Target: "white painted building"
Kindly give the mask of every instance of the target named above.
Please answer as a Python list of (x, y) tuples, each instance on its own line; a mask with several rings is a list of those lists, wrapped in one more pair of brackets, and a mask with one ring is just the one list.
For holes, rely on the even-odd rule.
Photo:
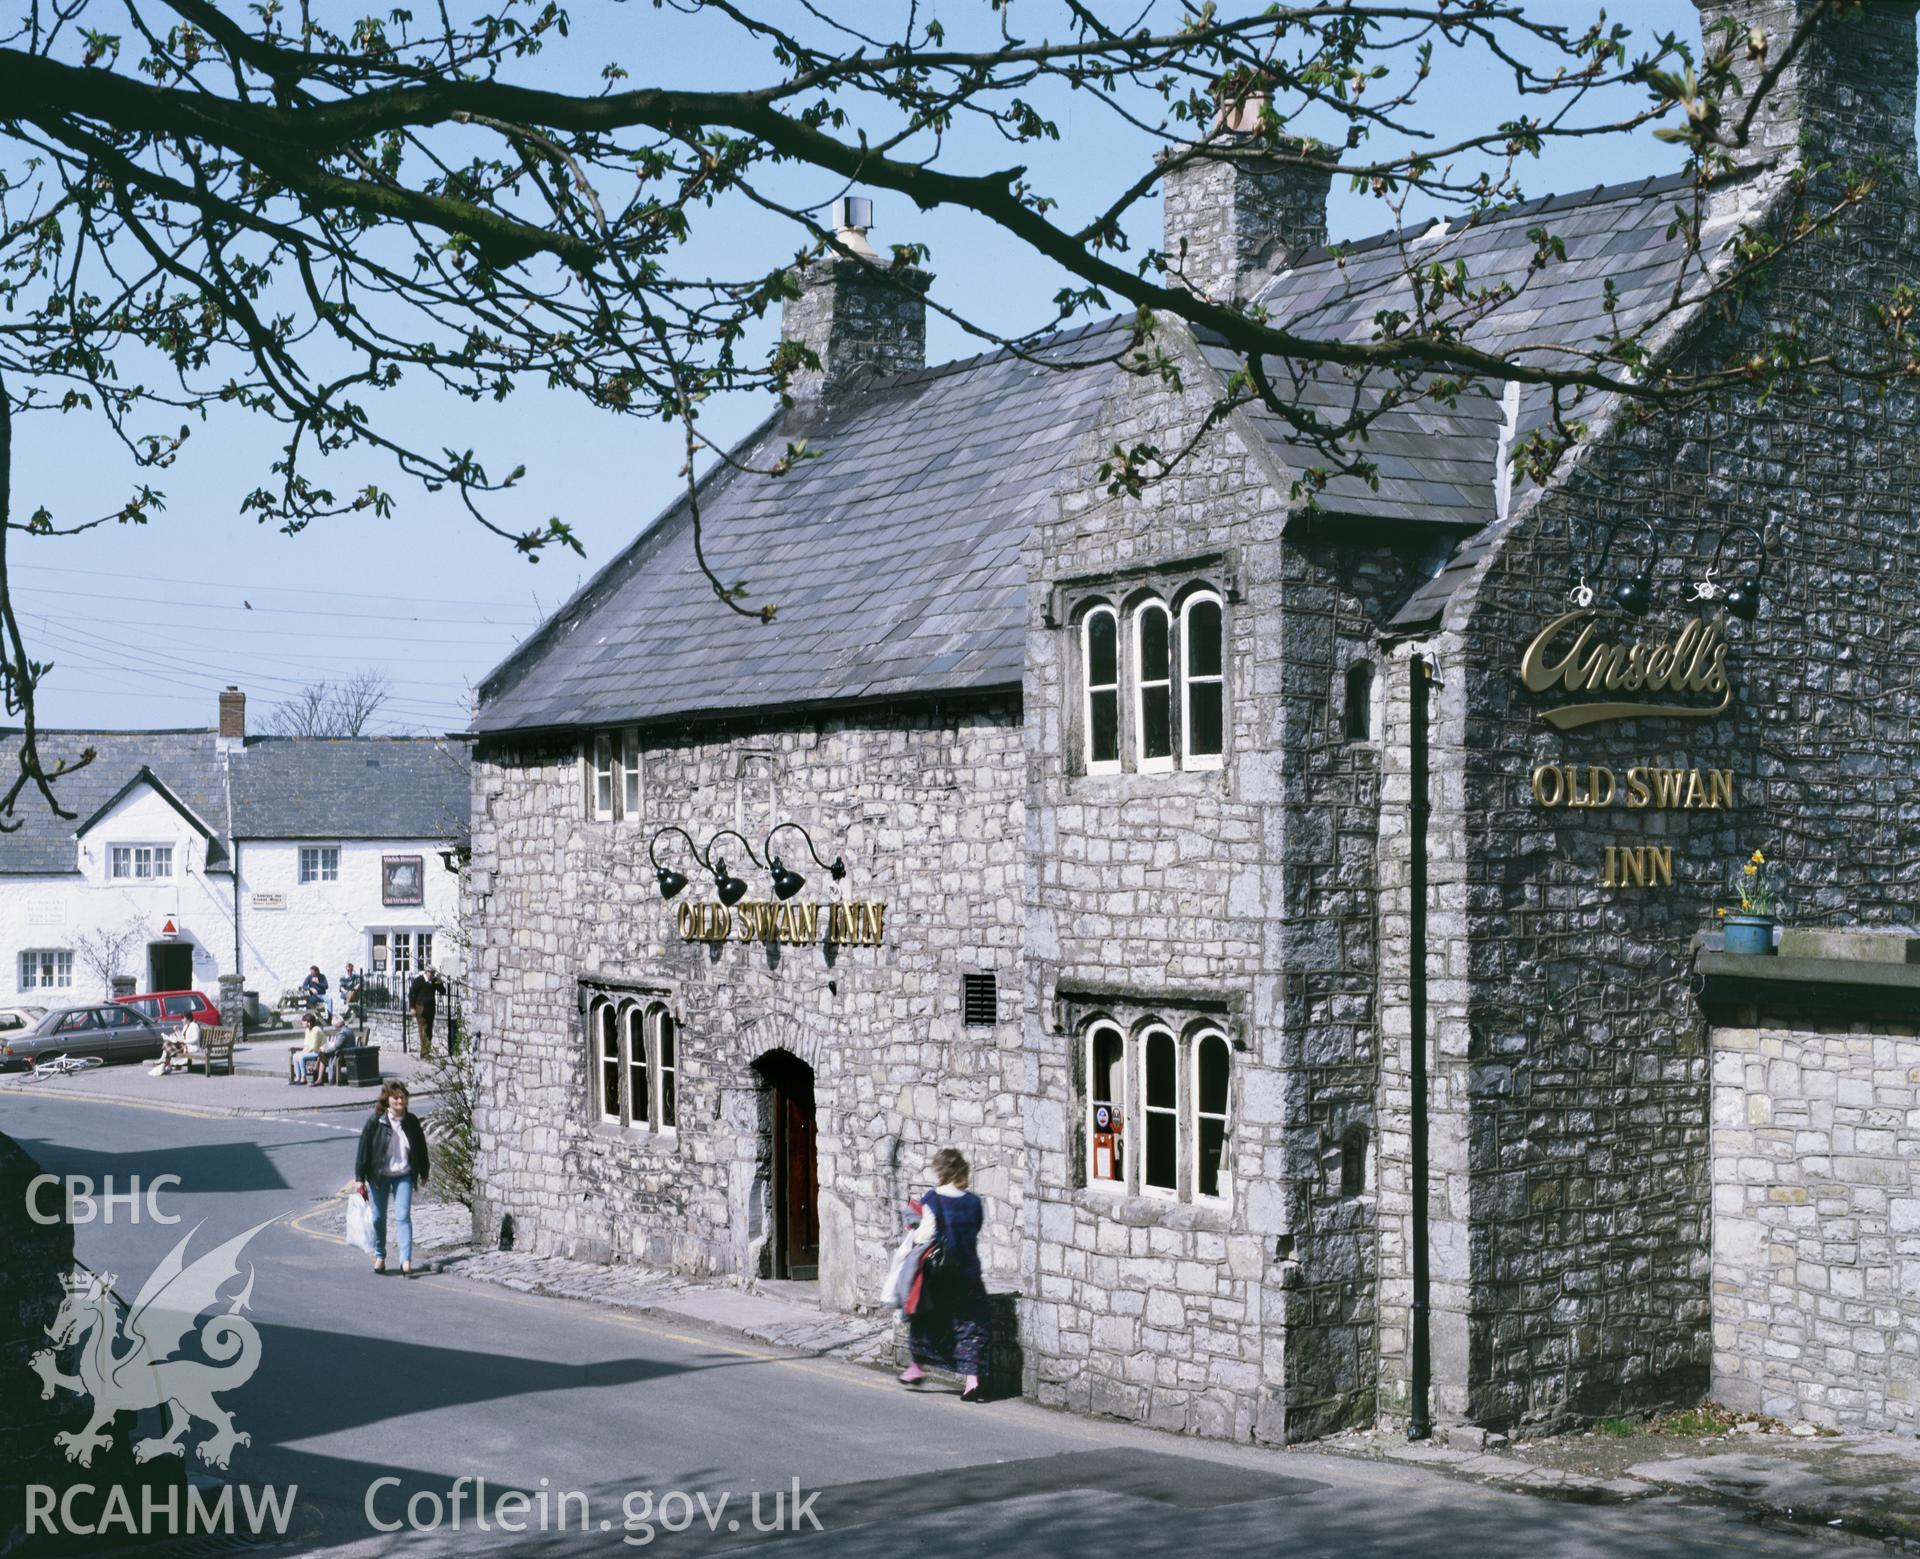
[[(0, 835), (0, 1004), (80, 1002), (107, 994), (112, 973), (130, 978), (138, 991), (198, 989), (219, 1000), (219, 977), (234, 972), (270, 1006), (317, 963), (335, 988), (348, 961), (399, 996), (414, 973), (432, 962), (445, 974), (457, 969), (457, 865), (467, 846), (468, 750), (458, 738), (246, 738), (243, 695), (231, 688), (220, 697), (220, 727), (200, 731), (42, 732), (42, 753), (49, 764), (94, 748), (93, 762), (57, 783), (56, 794), (70, 817), (56, 817), (31, 793), (20, 802), (21, 828)], [(19, 733), (0, 733), (0, 765), (8, 766)]]

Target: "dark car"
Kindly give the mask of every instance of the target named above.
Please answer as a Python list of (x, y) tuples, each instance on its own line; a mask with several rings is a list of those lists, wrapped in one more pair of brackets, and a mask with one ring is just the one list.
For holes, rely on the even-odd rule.
[(55, 1056), (96, 1057), (107, 1063), (144, 1061), (161, 1056), (163, 1048), (162, 1030), (140, 1013), (120, 1003), (107, 1002), (53, 1009), (29, 1027), (0, 1035), (0, 1071), (18, 1071)]
[(130, 1007), (155, 1024), (171, 1029), (190, 1019), (205, 1027), (218, 1026), (222, 1020), (217, 1006), (202, 992), (186, 991), (143, 994), (115, 998), (122, 1004)]

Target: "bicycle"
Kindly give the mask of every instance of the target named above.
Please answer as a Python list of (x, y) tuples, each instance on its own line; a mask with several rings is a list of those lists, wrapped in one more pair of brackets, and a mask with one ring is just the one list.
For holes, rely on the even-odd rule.
[(36, 1061), (29, 1067), (22, 1081), (33, 1082), (54, 1076), (68, 1076), (92, 1070), (104, 1064), (103, 1058), (95, 1056), (69, 1056), (64, 1055)]

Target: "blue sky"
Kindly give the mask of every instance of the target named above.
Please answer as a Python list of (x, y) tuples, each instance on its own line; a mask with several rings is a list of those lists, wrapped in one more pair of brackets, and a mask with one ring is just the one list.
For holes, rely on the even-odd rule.
[[(588, 553), (528, 563), (442, 498), (423, 493), (376, 465), (360, 473), (400, 495), (397, 515), (326, 520), (291, 538), (239, 514), (239, 500), (265, 478), (276, 447), (273, 425), (236, 413), (197, 432), (179, 465), (160, 476), (169, 509), (146, 526), (111, 526), (73, 538), (13, 538), (14, 590), (34, 654), (57, 664), (41, 692), (42, 725), (93, 728), (201, 727), (214, 722), (216, 690), (232, 682), (247, 690), (254, 730), (274, 703), (306, 683), (376, 666), (394, 685), (381, 731), (463, 729), (471, 686), (583, 580), (620, 551), (673, 495), (682, 453), (678, 430), (604, 414), (564, 397), (522, 391), (503, 406), (475, 407), (403, 387), (373, 405), (439, 447), (476, 448), (499, 468), (525, 461), (529, 473), (504, 515), (530, 528), (557, 514), (576, 527)], [(635, 83), (745, 85), (774, 78), (774, 67), (708, 25), (647, 4), (577, 0), (573, 35), (539, 61), (545, 81), (590, 89), (604, 60), (619, 58)], [(989, 226), (953, 212), (916, 213), (903, 198), (877, 193), (874, 240), (929, 242), (937, 298), (991, 327), (1012, 333), (1045, 321), (1062, 274)], [(987, 169), (1030, 158), (1036, 185), (1062, 199), (1065, 219), (1097, 209), (1148, 164), (1154, 142), (1068, 100), (1056, 109), (1063, 140), (1040, 155), (963, 135), (952, 148), (957, 165)], [(64, 522), (119, 507), (132, 467), (96, 425), (72, 418), (21, 423), (16, 443), (16, 515), (46, 502)], [(1646, 136), (1557, 144), (1523, 175), (1528, 196), (1665, 172), (1680, 165), (1677, 151)], [(709, 212), (680, 269), (746, 274), (794, 252), (799, 235), (757, 209), (723, 205)], [(1487, 127), (1510, 112), (1511, 88), (1489, 69), (1466, 73), (1441, 50), (1421, 123), (1444, 137)], [(1666, 29), (1694, 38), (1699, 14), (1689, 0), (1639, 0), (1607, 7), (1640, 38)], [(1337, 188), (1329, 218), (1334, 238), (1378, 232), (1390, 222), (1379, 202)], [(712, 436), (739, 436), (767, 413), (767, 398), (745, 396), (707, 412)], [(930, 314), (929, 357), (937, 362), (979, 350), (955, 325)], [(840, 191), (827, 177), (794, 169), (781, 178), (788, 198), (824, 201)], [(1157, 197), (1131, 227), (1136, 253), (1159, 240)], [(949, 0), (938, 8), (956, 37), (985, 0)], [(1578, 0), (1560, 6), (1570, 22), (1595, 10)]]

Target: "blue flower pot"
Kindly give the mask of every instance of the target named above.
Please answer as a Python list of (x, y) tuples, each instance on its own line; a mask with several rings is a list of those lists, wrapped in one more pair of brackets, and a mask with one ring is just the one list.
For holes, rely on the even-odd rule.
[(1770, 955), (1775, 952), (1773, 936), (1775, 921), (1769, 916), (1730, 913), (1724, 917), (1724, 949), (1728, 954), (1747, 955)]

